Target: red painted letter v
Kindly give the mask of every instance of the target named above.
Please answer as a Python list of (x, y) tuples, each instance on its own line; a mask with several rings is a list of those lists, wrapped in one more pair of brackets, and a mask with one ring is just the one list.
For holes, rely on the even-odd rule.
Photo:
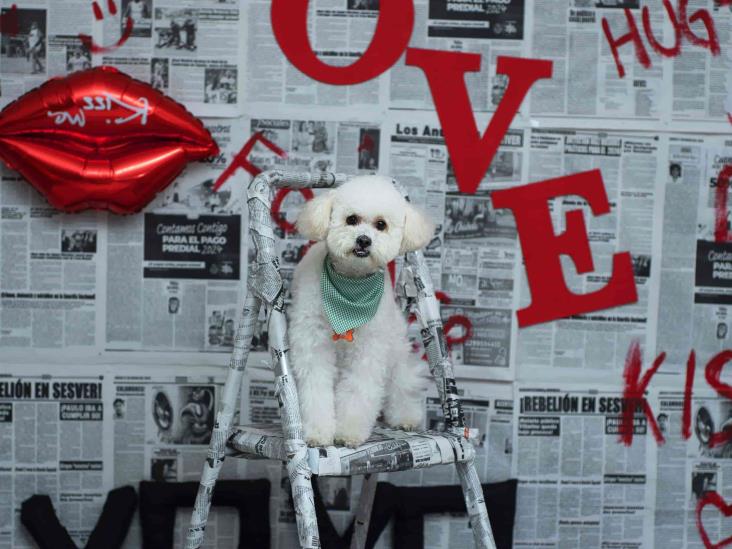
[(466, 72), (476, 72), (480, 70), (481, 56), (476, 54), (413, 48), (407, 48), (406, 64), (421, 68), (425, 73), (442, 128), (447, 148), (453, 165), (458, 186), (461, 192), (474, 194), (491, 163), (499, 145), (530, 88), (539, 79), (552, 77), (552, 61), (499, 56), (497, 60), (497, 73), (508, 75), (508, 86), (496, 111), (482, 136), (477, 126), (464, 77)]

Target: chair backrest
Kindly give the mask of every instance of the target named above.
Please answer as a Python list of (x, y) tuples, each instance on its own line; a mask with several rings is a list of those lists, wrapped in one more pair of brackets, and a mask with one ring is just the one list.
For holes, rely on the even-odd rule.
[[(277, 189), (333, 188), (341, 185), (350, 179), (348, 175), (325, 172), (317, 174), (271, 170), (255, 176), (249, 185), (247, 199), (249, 214), (249, 231), (256, 253), (248, 268), (248, 292), (262, 301), (267, 311), (268, 337), (275, 373), (278, 378), (289, 376), (285, 312), (285, 283), (281, 275), (279, 258), (276, 252), (274, 224), (271, 213), (272, 200)], [(405, 313), (414, 312), (421, 327), (421, 335), (430, 370), (436, 384), (445, 419), (445, 430), (461, 435), (467, 435), (460, 400), (458, 396), (453, 367), (450, 359), (441, 319), (439, 302), (436, 297), (429, 271), (421, 251), (405, 253), (403, 265), (395, 286), (396, 294)], [(297, 395), (278, 395), (283, 414), (288, 420), (283, 424), (300, 424)], [(409, 199), (405, 191), (396, 181), (392, 180), (405, 199)], [(295, 434), (291, 436), (286, 432), (287, 438), (301, 438)], [(284, 384), (294, 391), (294, 383)]]

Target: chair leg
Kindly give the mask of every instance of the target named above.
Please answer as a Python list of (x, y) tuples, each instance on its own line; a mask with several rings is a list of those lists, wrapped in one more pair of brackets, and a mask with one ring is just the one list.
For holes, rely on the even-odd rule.
[(473, 460), (466, 462), (459, 462), (456, 464), (457, 470), (461, 483), (471, 526), (474, 534), (475, 546), (478, 549), (496, 549), (496, 546), (488, 516), (481, 484)]
[(314, 499), (314, 494), (312, 486), (312, 474), (307, 459), (307, 450), (295, 454), (287, 461), (287, 469), (290, 482), (295, 513), (300, 547), (304, 549), (321, 549)]
[(350, 549), (364, 549), (366, 545), (367, 537), (372, 509), (379, 475), (378, 474), (369, 474), (365, 475), (361, 489), (358, 506), (356, 512), (354, 532), (351, 540)]
[(227, 376), (211, 439), (206, 461), (205, 461), (186, 539), (185, 549), (199, 549), (202, 545), (214, 488), (224, 461), (226, 444), (241, 390), (242, 377), (245, 369), (254, 329), (262, 301), (248, 292), (241, 315)]

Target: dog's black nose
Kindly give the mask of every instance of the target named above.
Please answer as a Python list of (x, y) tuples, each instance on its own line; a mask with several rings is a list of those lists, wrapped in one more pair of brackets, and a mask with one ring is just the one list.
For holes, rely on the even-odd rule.
[(360, 235), (356, 240), (357, 245), (361, 248), (365, 249), (371, 246), (372, 242), (371, 238), (365, 235)]

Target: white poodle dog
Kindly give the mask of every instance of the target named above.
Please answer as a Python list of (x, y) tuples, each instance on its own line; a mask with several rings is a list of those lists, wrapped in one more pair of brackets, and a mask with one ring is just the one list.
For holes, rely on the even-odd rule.
[(293, 370), (297, 383), (305, 436), (310, 446), (323, 446), (337, 443), (352, 447), (362, 444), (370, 435), (382, 409), (386, 422), (393, 427), (411, 429), (421, 425), (423, 413), (423, 379), (419, 371), (420, 363), (411, 350), (407, 337), (407, 323), (396, 302), (386, 268), (388, 263), (400, 254), (422, 248), (433, 237), (433, 224), (403, 198), (388, 178), (362, 175), (307, 202), (296, 222), (301, 236), (317, 241), (296, 268), (293, 279), (289, 337)]

